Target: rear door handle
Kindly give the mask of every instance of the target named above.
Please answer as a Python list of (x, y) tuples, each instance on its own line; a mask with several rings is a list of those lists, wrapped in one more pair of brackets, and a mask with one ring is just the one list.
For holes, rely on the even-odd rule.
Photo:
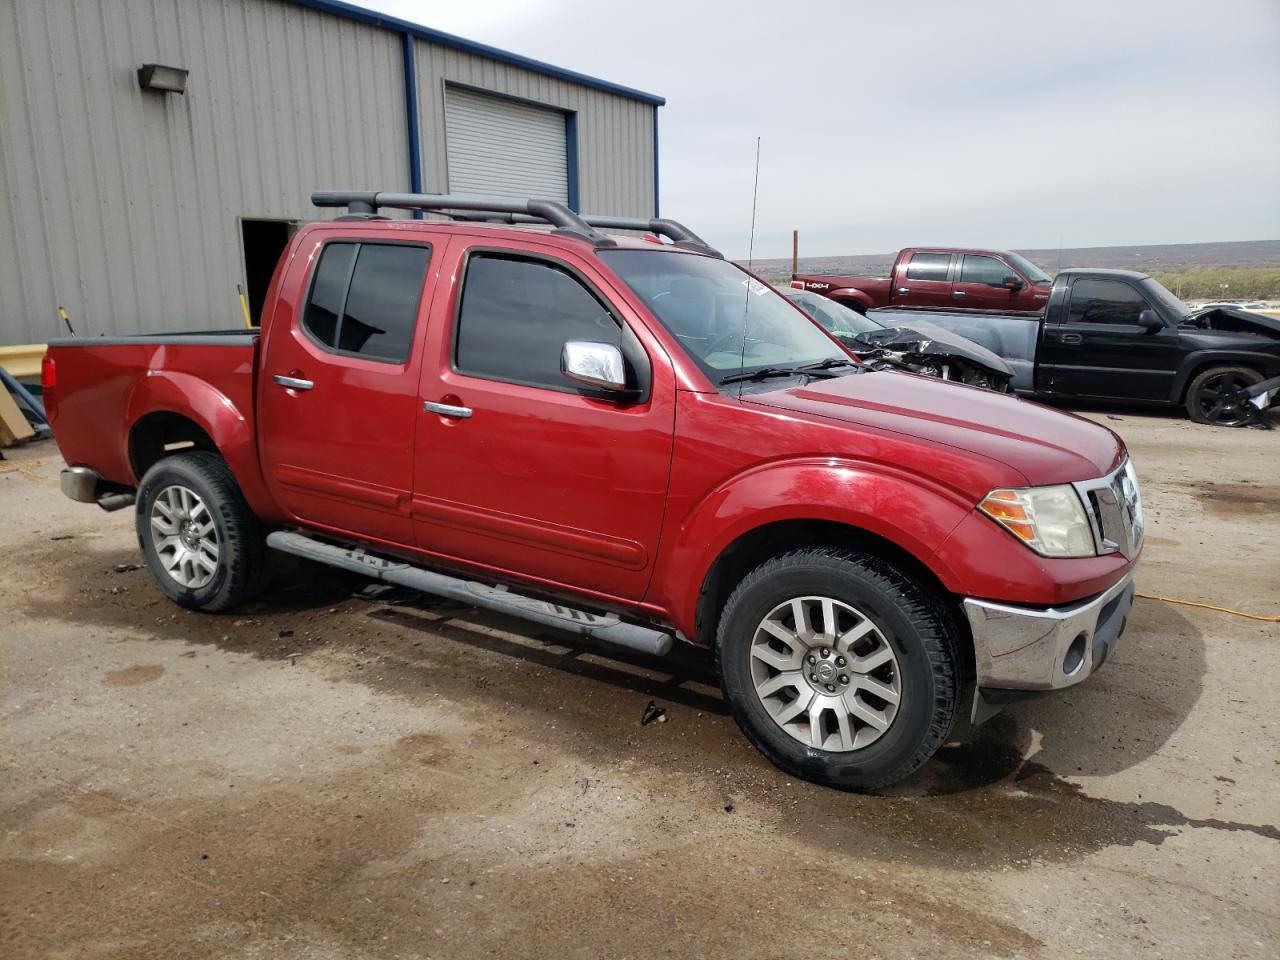
[(442, 416), (460, 419), (467, 419), (472, 417), (473, 413), (472, 409), (467, 407), (433, 402), (429, 401), (424, 401), (423, 406), (426, 411), (435, 413)]
[(962, 298), (966, 296), (966, 292), (962, 291), (953, 291), (953, 297)]
[(1073, 345), (1082, 343), (1083, 338), (1081, 334), (1071, 333), (1065, 333), (1060, 336), (1060, 343)]
[(287, 388), (302, 391), (308, 391), (313, 389), (314, 385), (313, 381), (286, 375), (273, 375), (273, 382)]

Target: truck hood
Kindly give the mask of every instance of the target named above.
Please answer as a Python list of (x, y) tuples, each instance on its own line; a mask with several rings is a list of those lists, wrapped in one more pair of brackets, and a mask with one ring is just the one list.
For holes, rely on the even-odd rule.
[(1263, 314), (1248, 311), (1226, 308), (1214, 308), (1193, 313), (1182, 322), (1181, 326), (1210, 331), (1251, 333), (1280, 339), (1280, 320)]
[(742, 400), (796, 413), (889, 431), (966, 451), (1002, 463), (1025, 476), (1029, 486), (1081, 481), (1106, 475), (1122, 462), (1126, 450), (1115, 433), (1091, 421), (1004, 394), (912, 374), (880, 370), (813, 382), (804, 385), (746, 395)]

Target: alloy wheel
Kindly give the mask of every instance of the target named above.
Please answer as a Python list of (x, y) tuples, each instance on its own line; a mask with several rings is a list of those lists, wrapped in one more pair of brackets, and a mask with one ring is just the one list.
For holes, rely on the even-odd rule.
[(194, 491), (182, 485), (170, 485), (159, 492), (151, 507), (150, 522), (156, 553), (167, 574), (182, 587), (198, 589), (208, 584), (216, 574), (219, 556), (218, 533), (211, 513), (202, 498)]
[(849, 752), (865, 748), (880, 738), (891, 726), (901, 704), (902, 692), (897, 657), (881, 629), (864, 612), (831, 597), (809, 596), (790, 599), (771, 610), (758, 625), (751, 643), (751, 672), (756, 694), (773, 721), (790, 736), (809, 747), (832, 752)]

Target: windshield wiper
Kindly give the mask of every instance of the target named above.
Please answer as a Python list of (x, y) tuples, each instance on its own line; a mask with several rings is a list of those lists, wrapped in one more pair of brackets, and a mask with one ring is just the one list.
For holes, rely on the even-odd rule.
[(842, 366), (860, 367), (861, 365), (850, 359), (834, 357), (830, 357), (816, 362), (799, 365), (792, 369), (796, 371), (809, 372), (830, 370), (835, 367)]
[(736, 382), (761, 380), (778, 377), (804, 376), (790, 368), (762, 367), (750, 372), (743, 372), (727, 375), (719, 380), (720, 385)]

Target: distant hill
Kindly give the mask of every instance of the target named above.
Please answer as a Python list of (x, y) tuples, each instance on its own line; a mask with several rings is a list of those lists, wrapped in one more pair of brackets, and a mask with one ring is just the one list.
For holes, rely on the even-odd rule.
[[(1157, 272), (1178, 271), (1198, 267), (1280, 267), (1280, 240), (1099, 247), (1056, 249), (1025, 249), (1017, 251), (1051, 273), (1066, 267), (1115, 268)], [(871, 275), (888, 275), (895, 253), (819, 257), (800, 257), (800, 273)], [(754, 271), (768, 280), (789, 279), (791, 259), (754, 260)]]

